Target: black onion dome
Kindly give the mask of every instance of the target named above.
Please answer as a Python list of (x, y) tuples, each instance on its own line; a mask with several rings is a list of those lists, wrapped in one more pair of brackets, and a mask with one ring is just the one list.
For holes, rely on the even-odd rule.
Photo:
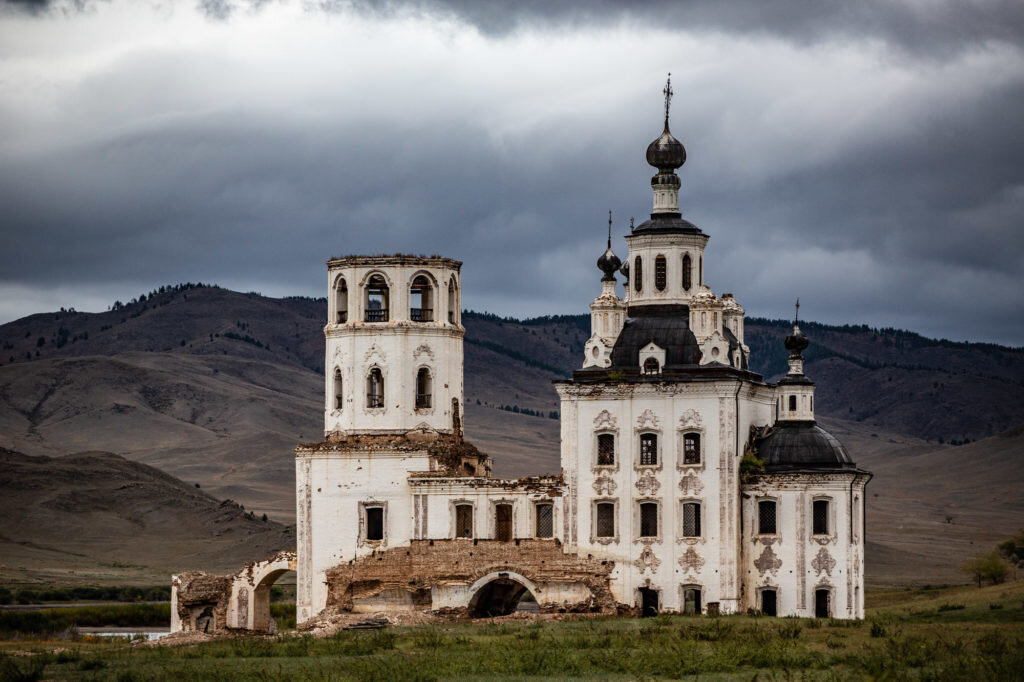
[(617, 257), (609, 245), (606, 250), (597, 261), (597, 267), (606, 275), (603, 279), (607, 280), (614, 279), (614, 274), (618, 271), (622, 264), (621, 260)]
[(794, 354), (798, 355), (809, 346), (809, 340), (802, 332), (796, 324), (794, 324), (793, 330), (785, 339), (784, 344), (787, 350)]
[(765, 437), (756, 443), (758, 457), (763, 461), (767, 473), (800, 470), (855, 470), (856, 466), (844, 446), (834, 437), (811, 421), (785, 422), (779, 421)]
[(656, 167), (663, 173), (671, 173), (686, 162), (686, 151), (683, 145), (670, 133), (666, 122), (665, 128), (662, 134), (648, 146), (646, 153), (646, 159), (649, 165)]
[(667, 311), (658, 309), (666, 306), (650, 306), (630, 309), (628, 317), (616, 340), (611, 356), (611, 369), (634, 369), (640, 367), (639, 354), (642, 348), (652, 342), (666, 351), (665, 367), (670, 368), (700, 365), (701, 351), (695, 336), (689, 327), (689, 307), (684, 305), (671, 305)]

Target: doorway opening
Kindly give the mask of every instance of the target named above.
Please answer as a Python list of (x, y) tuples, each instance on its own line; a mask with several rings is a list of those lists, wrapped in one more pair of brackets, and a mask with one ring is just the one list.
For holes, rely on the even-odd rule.
[(492, 617), (508, 615), (516, 611), (524, 597), (529, 596), (527, 603), (531, 601), (536, 605), (536, 600), (527, 587), (507, 573), (499, 573), (498, 577), (482, 586), (472, 597), (469, 604), (469, 613), (473, 618)]
[(827, 589), (817, 589), (815, 592), (815, 618), (831, 618), (831, 592)]
[(638, 589), (640, 598), (642, 617), (649, 617), (657, 615), (659, 611), (659, 596), (656, 590), (644, 587)]

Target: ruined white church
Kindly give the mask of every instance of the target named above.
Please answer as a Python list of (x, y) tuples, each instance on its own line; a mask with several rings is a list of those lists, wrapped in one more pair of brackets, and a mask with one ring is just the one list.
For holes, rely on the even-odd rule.
[[(669, 133), (667, 85), (664, 131), (646, 150), (652, 167), (653, 213), (625, 237), (629, 251), (624, 263), (608, 248), (598, 260), (602, 290), (591, 306), (592, 332), (573, 378), (554, 382), (561, 402), (561, 473), (507, 481), (490, 477), (491, 459), (463, 439), (463, 328), (460, 318), (460, 262), (443, 257), (349, 256), (328, 260), (329, 317), (326, 326), (325, 440), (296, 448), (297, 549), (218, 580), (192, 573), (174, 577), (174, 629), (266, 628), (268, 585), (286, 569), (297, 570), (297, 613), (300, 624), (325, 613), (420, 610), (487, 615), (510, 614), (529, 592), (541, 611), (727, 613), (754, 611), (781, 616), (862, 618), (864, 614), (864, 491), (871, 474), (856, 467), (842, 444), (814, 423), (814, 383), (804, 375), (802, 352), (809, 344), (796, 323), (786, 339), (790, 372), (775, 385), (748, 369), (750, 349), (744, 344), (744, 310), (731, 294), (715, 295), (705, 283), (704, 250), (710, 237), (679, 214), (677, 169), (687, 160), (684, 146)], [(625, 300), (616, 293), (616, 273), (625, 277)]]

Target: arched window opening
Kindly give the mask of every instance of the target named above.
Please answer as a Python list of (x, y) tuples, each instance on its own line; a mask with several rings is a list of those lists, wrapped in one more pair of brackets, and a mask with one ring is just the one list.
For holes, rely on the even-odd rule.
[(473, 537), (473, 505), (469, 504), (459, 504), (455, 506), (456, 524), (456, 537), (461, 538), (469, 538)]
[(796, 396), (791, 394), (789, 397), (789, 411), (796, 411), (797, 407)]
[(348, 291), (345, 279), (341, 278), (338, 282), (335, 291), (335, 298), (336, 320), (336, 324), (343, 324), (347, 322), (348, 306)]
[(827, 535), (829, 532), (829, 500), (815, 500), (813, 503), (813, 534), (818, 535)]
[(683, 463), (687, 465), (700, 464), (701, 459), (700, 442), (700, 434), (694, 433), (686, 433), (683, 438)]
[(701, 504), (697, 502), (688, 502), (683, 504), (682, 525), (682, 533), (683, 537), (701, 537)]
[(388, 321), (389, 301), (389, 288), (384, 278), (380, 275), (373, 275), (368, 282), (366, 289), (366, 301), (365, 322), (384, 322)]
[(424, 275), (419, 275), (412, 281), (410, 304), (410, 316), (412, 321), (417, 322), (426, 322), (433, 321), (433, 288), (428, 278)]
[(689, 254), (684, 254), (682, 261), (682, 286), (685, 291), (689, 291), (692, 286), (692, 261)]
[(640, 537), (658, 537), (658, 504), (654, 502), (646, 502), (640, 504)]
[(683, 597), (683, 613), (689, 615), (698, 615), (702, 613), (702, 593), (700, 588), (696, 587), (685, 587)]
[(418, 409), (430, 408), (432, 404), (432, 378), (429, 369), (425, 368), (420, 368), (417, 373), (416, 384), (415, 407)]
[(645, 374), (660, 374), (660, 367), (659, 363), (657, 359), (652, 357), (648, 357), (644, 362), (643, 369)]
[(367, 379), (367, 407), (372, 408), (384, 408), (384, 382), (382, 372), (380, 368), (375, 367), (370, 370)]
[(640, 435), (641, 459), (640, 464), (653, 466), (657, 464), (658, 457), (657, 452), (657, 434), (645, 433)]
[(343, 381), (341, 369), (336, 369), (334, 373), (334, 410), (341, 410), (343, 407)]
[(634, 285), (635, 291), (639, 292), (642, 291), (642, 261), (640, 256), (636, 256), (634, 263), (634, 272), (631, 274), (634, 280)]
[(758, 533), (762, 535), (773, 535), (777, 534), (777, 506), (775, 501), (769, 500), (763, 500), (758, 502)]
[(703, 285), (703, 261), (702, 257), (703, 256), (699, 257), (699, 276), (698, 280), (700, 285)]
[(615, 438), (613, 434), (606, 433), (598, 435), (598, 453), (597, 464), (600, 466), (611, 466), (615, 464)]
[(658, 291), (662, 291), (666, 288), (667, 282), (667, 265), (665, 257), (662, 255), (657, 255), (655, 262), (655, 286)]
[(458, 319), (459, 305), (457, 291), (457, 285), (456, 280), (453, 276), (449, 282), (448, 293), (448, 322), (452, 324), (456, 324)]

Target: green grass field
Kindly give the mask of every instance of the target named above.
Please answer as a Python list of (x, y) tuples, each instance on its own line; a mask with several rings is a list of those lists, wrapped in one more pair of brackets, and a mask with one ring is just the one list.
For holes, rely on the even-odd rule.
[(242, 637), (192, 645), (152, 646), (85, 639), (71, 641), (23, 638), (0, 642), (0, 679), (165, 680), (305, 679), (312, 680), (560, 679), (571, 677), (592, 679), (811, 680), (881, 679), (892, 680), (1024, 680), (1024, 581), (990, 587), (874, 593), (866, 622), (737, 616), (714, 618), (664, 615), (644, 620), (605, 618), (558, 622), (486, 622), (341, 633), (323, 640), (294, 634), (280, 638)]

